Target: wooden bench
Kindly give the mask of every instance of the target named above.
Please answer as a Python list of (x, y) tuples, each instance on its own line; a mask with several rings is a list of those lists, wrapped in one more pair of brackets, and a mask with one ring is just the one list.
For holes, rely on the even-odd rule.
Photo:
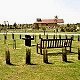
[(37, 53), (39, 53), (39, 48), (40, 50), (40, 54), (42, 54), (42, 51), (45, 47), (45, 43), (47, 48), (47, 49), (54, 48), (65, 48), (65, 50), (68, 46), (70, 50), (71, 53), (71, 49), (72, 43), (73, 38), (71, 37), (72, 38), (62, 39), (45, 39), (41, 38), (40, 43), (41, 44), (37, 44)]

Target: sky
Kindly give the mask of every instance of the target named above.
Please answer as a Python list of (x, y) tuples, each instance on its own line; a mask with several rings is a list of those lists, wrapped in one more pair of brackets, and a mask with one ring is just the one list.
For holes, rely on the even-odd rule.
[(63, 19), (64, 19), (64, 23), (80, 23), (80, 0), (0, 0), (0, 23), (3, 24), (4, 24), (4, 21), (7, 21), (11, 24), (15, 23), (13, 22), (20, 23), (34, 23), (36, 20), (36, 18), (47, 19), (54, 19), (54, 15), (55, 17), (57, 14), (58, 18)]

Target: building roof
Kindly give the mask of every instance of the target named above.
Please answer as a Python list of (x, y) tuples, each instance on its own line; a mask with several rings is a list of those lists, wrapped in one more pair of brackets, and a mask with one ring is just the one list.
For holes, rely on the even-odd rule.
[(34, 23), (64, 23), (64, 20), (62, 19), (42, 19), (41, 21), (37, 21)]

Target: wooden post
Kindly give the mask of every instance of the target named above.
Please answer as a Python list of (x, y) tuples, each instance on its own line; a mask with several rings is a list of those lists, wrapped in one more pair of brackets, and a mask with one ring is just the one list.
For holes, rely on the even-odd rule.
[(39, 34), (39, 39), (41, 39), (41, 34)]
[(36, 34), (34, 40), (35, 38), (35, 43), (36, 41)]
[(66, 48), (63, 48), (62, 51), (62, 60), (65, 62), (67, 62), (67, 55)]
[(48, 59), (47, 48), (47, 42), (45, 45), (45, 49), (43, 51), (43, 61), (44, 63), (48, 63)]
[(20, 40), (21, 38), (21, 33), (20, 35)]
[(7, 36), (7, 34), (4, 34), (4, 44), (6, 44)]
[(33, 41), (34, 39), (34, 33), (33, 35)]
[(54, 34), (53, 39), (55, 39), (55, 35)]
[(26, 49), (26, 64), (32, 64), (30, 63), (31, 59), (31, 49), (27, 48)]
[(48, 33), (46, 36), (46, 39), (48, 39)]
[(7, 34), (4, 34), (5, 40), (7, 40)]
[(56, 40), (57, 38), (57, 33), (55, 36)]
[(48, 63), (48, 58), (47, 49), (44, 49), (43, 52), (43, 61), (44, 63)]
[(43, 61), (44, 63), (48, 63), (48, 60), (47, 49), (44, 49), (43, 52)]
[(59, 35), (59, 39), (61, 39), (61, 35)]
[(80, 48), (78, 48), (78, 60), (80, 60)]
[(78, 34), (78, 41), (80, 41), (80, 36)]
[(46, 32), (44, 29), (44, 34), (45, 36), (45, 32)]
[(38, 45), (37, 43), (36, 50), (38, 54)]
[(13, 49), (16, 49), (16, 40), (13, 40)]
[(12, 32), (12, 39), (14, 39), (14, 34)]
[(74, 40), (74, 35), (70, 36), (72, 37), (72, 40)]
[(10, 61), (10, 53), (9, 49), (7, 50), (5, 50), (5, 52), (6, 64), (11, 64)]
[(66, 40), (67, 39), (67, 35), (65, 35)]
[(41, 37), (40, 46), (40, 53), (42, 56), (42, 39)]

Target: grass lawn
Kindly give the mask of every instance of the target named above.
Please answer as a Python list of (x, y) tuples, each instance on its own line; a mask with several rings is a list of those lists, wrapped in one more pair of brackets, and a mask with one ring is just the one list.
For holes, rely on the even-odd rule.
[[(11, 32), (18, 33), (23, 33), (27, 32), (28, 33), (43, 33), (43, 30), (41, 29), (37, 30), (37, 29), (28, 28), (26, 29), (8, 29), (7, 31), (11, 33)], [(78, 32), (59, 32), (57, 33), (61, 33), (64, 34), (62, 33), (74, 34), (80, 34), (80, 31), (76, 31)], [(48, 29), (50, 28), (46, 29), (46, 33), (55, 33), (53, 29)], [(4, 30), (0, 30), (2, 31), (0, 33), (4, 32)]]
[[(77, 38), (75, 35), (75, 40), (73, 42), (72, 48), (72, 52), (75, 52), (68, 55), (67, 56), (69, 62), (66, 62), (68, 63), (62, 61), (62, 56), (61, 54), (52, 56), (55, 51), (56, 53), (61, 52), (61, 49), (52, 49), (47, 51), (52, 53), (53, 54), (48, 56), (48, 61), (52, 64), (47, 64), (43, 63), (43, 55), (37, 54), (36, 51), (36, 46), (34, 46), (35, 44), (39, 42), (38, 35), (35, 43), (35, 41), (32, 41), (32, 46), (30, 47), (31, 49), (31, 61), (32, 65), (29, 65), (25, 64), (26, 47), (24, 44), (24, 40), (20, 40), (19, 37), (19, 35), (15, 35), (16, 42), (17, 44), (17, 48), (15, 49), (14, 50), (12, 45), (13, 43), (13, 39), (12, 41), (11, 36), (12, 35), (8, 34), (8, 39), (6, 43), (8, 44), (10, 52), (11, 59), (11, 63), (14, 65), (7, 65), (5, 62), (5, 49), (4, 38), (3, 40), (4, 36), (1, 33), (0, 36), (0, 40), (1, 38), (0, 43), (0, 80), (80, 80), (80, 61), (78, 59), (78, 55), (74, 53), (78, 52), (77, 51), (78, 41), (77, 43)], [(53, 36), (48, 36), (51, 37)]]

